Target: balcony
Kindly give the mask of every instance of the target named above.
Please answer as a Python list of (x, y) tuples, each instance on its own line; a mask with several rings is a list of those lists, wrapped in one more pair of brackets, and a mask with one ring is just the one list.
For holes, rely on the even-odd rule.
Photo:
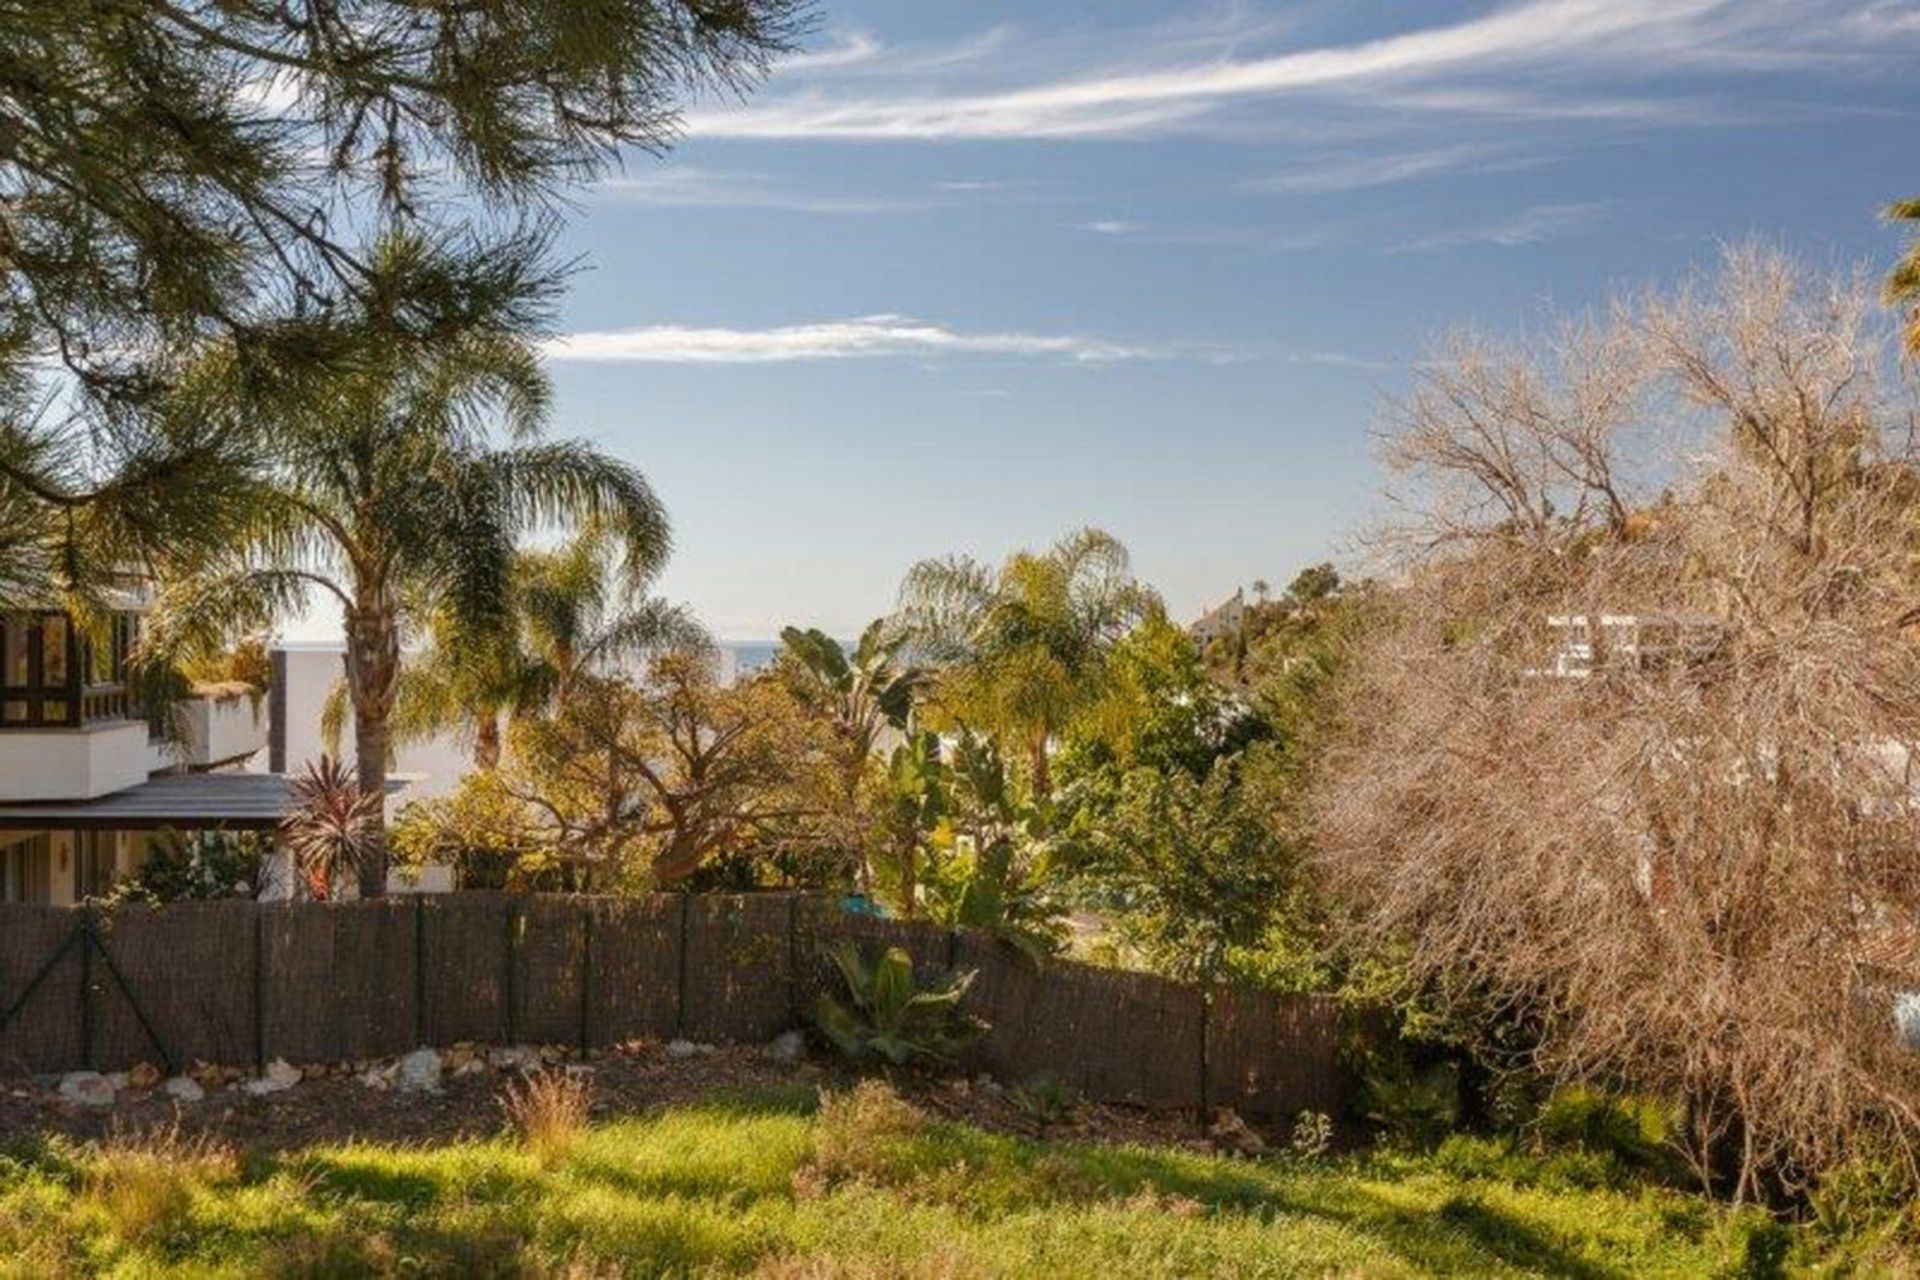
[(249, 687), (197, 689), (194, 697), (178, 705), (175, 718), (180, 734), (167, 753), (172, 766), (193, 770), (237, 763), (266, 748), (269, 722), (265, 698)]

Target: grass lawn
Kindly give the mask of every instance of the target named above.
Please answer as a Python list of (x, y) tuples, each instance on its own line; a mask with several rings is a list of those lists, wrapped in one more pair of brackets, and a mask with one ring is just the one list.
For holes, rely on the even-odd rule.
[(0, 1276), (712, 1275), (911, 1277), (1036, 1276), (1128, 1280), (1140, 1276), (1450, 1275), (1699, 1276), (1721, 1272), (1740, 1251), (1737, 1229), (1703, 1202), (1673, 1191), (1605, 1183), (1604, 1164), (1510, 1158), (1491, 1145), (1457, 1139), (1436, 1155), (1242, 1161), (1172, 1150), (1025, 1141), (928, 1120), (884, 1091), (863, 1091), (818, 1108), (810, 1090), (693, 1105), (527, 1143), (514, 1138), (414, 1149), (356, 1145), (248, 1157), (162, 1138), (86, 1147), (55, 1140), (0, 1158)]

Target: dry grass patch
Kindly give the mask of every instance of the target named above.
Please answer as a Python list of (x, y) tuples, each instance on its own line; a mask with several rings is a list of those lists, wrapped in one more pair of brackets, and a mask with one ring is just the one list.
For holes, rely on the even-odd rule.
[(560, 1071), (546, 1071), (529, 1076), (521, 1084), (510, 1084), (502, 1096), (502, 1107), (526, 1150), (543, 1165), (553, 1164), (569, 1154), (588, 1125), (592, 1093), (587, 1079)]
[(83, 1182), (82, 1197), (106, 1216), (119, 1238), (138, 1245), (160, 1240), (185, 1226), (190, 1219), (196, 1187), (217, 1188), (233, 1184), (239, 1176), (239, 1161), (233, 1150), (204, 1136), (189, 1137), (176, 1124), (143, 1132), (116, 1131), (103, 1143)]

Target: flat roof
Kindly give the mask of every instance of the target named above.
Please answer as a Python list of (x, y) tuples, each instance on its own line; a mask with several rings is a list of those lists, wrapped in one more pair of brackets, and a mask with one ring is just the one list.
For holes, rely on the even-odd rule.
[(0, 803), (0, 829), (70, 828), (123, 830), (192, 829), (273, 830), (289, 810), (289, 779), (281, 775), (238, 772), (162, 775), (144, 783), (91, 800)]

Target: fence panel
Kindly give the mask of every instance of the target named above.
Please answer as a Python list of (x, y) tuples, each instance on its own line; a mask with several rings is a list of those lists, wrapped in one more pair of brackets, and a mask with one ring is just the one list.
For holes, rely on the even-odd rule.
[[(337, 904), (326, 909), (333, 922), (333, 972), (330, 993), (333, 1015), (335, 1057), (357, 1060), (405, 1052), (419, 1045), (423, 1034), (417, 1005), (418, 985), (415, 974), (417, 909), (405, 899)], [(264, 993), (269, 1005), (284, 996), (271, 982)], [(269, 1056), (289, 1056), (269, 1042)]]
[(1339, 1005), (1330, 998), (1224, 987), (1215, 990), (1209, 1018), (1208, 1045), (1211, 1090), (1214, 1101), (1253, 1116), (1282, 1119), (1308, 1109), (1338, 1116), (1350, 1101), (1349, 1081), (1339, 1059), (1342, 1025)]
[[(818, 994), (840, 986), (824, 951), (837, 940), (907, 948), (923, 982), (957, 968), (977, 972), (965, 1005), (991, 1025), (963, 1064), (1017, 1083), (1046, 1073), (1096, 1099), (1165, 1108), (1197, 1106), (1203, 1099), (1202, 1004), (1198, 988), (1157, 977), (1056, 960), (1039, 965), (987, 936), (849, 914), (827, 895), (656, 896), (635, 900), (465, 894), (346, 904), (197, 903), (100, 911), (100, 937), (132, 996), (121, 991), (105, 959), (78, 944), (85, 911), (0, 905), (0, 1013), (14, 1005), (38, 975), (39, 984), (0, 1033), (0, 1069), (40, 1072), (158, 1060), (154, 1036), (179, 1065), (199, 1058), (243, 1065), (263, 1053), (299, 1063), (373, 1057), (459, 1041), (610, 1044), (638, 1036), (758, 1042), (802, 1021)], [(1347, 1104), (1352, 1082), (1339, 1056), (1344, 1024), (1336, 1003), (1322, 998), (1223, 988), (1214, 993), (1204, 1021), (1206, 1099), (1264, 1118), (1283, 1118), (1309, 1108), (1337, 1115)], [(82, 973), (90, 975), (93, 997), (81, 1001)]]
[(679, 982), (683, 896), (661, 894), (638, 899), (588, 899), (583, 902), (593, 921), (592, 972), (589, 1006), (592, 1032), (597, 1043), (614, 1044), (636, 1038), (668, 1039), (676, 1034), (680, 1021)]
[[(0, 1016), (19, 1005), (12, 1019), (0, 1031), (0, 1066), (33, 1073), (66, 1070), (84, 1065), (83, 1029), (80, 1013), (82, 964), (78, 945), (61, 950), (73, 937), (81, 919), (70, 909), (14, 905), (0, 909)], [(38, 977), (38, 984), (29, 995), (27, 989)]]
[[(529, 898), (518, 908), (524, 925), (519, 946), (519, 1040), (543, 1044), (574, 1044), (582, 1038), (585, 1025), (583, 978), (590, 959), (585, 953), (588, 945), (587, 906), (582, 898)], [(597, 950), (602, 939), (593, 938)]]
[(503, 1043), (509, 1030), (506, 999), (507, 923), (512, 901), (503, 894), (454, 894), (416, 899), (424, 926), (422, 967), (425, 1002), (425, 1043), (443, 1045), (464, 1041)]
[[(167, 1056), (179, 1068), (197, 1059), (212, 1062), (251, 1062), (255, 1052), (253, 958), (255, 908), (245, 902), (191, 902), (160, 908), (131, 904), (99, 917), (98, 936), (112, 966), (97, 953), (93, 960), (98, 1065), (104, 1070), (124, 1069), (142, 1061), (160, 1065)], [(112, 974), (115, 969), (126, 983), (124, 992)]]
[(790, 895), (700, 895), (687, 898), (686, 952), (681, 989), (684, 1002), (681, 1033), (697, 1041), (750, 1041), (770, 1039), (794, 1023), (793, 951), (795, 906)]

